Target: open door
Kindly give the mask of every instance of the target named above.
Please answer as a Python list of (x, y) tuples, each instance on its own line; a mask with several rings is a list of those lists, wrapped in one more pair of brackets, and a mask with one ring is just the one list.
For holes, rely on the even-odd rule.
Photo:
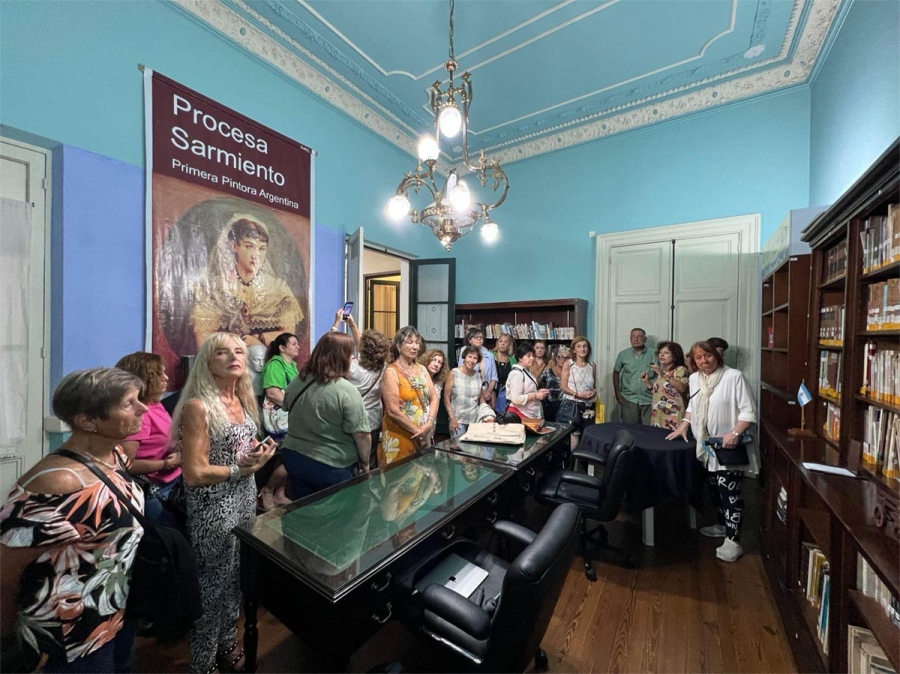
[(363, 265), (364, 235), (362, 226), (347, 237), (346, 250), (346, 259), (347, 263), (345, 296), (345, 300), (354, 303), (354, 308), (352, 312), (354, 320), (361, 330), (364, 323), (365, 316), (364, 305), (365, 299)]
[(428, 348), (440, 348), (446, 353), (450, 363), (456, 363), (454, 335), (455, 313), (455, 258), (409, 260), (410, 282), (410, 321), (416, 327), (427, 343)]

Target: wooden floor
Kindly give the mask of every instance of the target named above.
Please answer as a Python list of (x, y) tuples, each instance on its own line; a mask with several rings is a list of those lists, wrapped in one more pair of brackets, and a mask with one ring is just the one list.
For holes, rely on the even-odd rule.
[[(656, 510), (656, 548), (641, 546), (640, 531), (635, 519), (624, 517), (611, 525), (612, 543), (628, 543), (636, 551), (637, 569), (624, 568), (617, 557), (605, 555), (595, 565), (599, 581), (592, 583), (586, 581), (579, 557), (574, 562), (543, 643), (553, 672), (796, 672), (759, 555), (754, 517), (756, 481), (748, 481), (748, 520), (745, 525), (745, 556), (732, 565), (715, 559), (715, 547), (722, 541), (705, 538), (688, 528), (685, 507), (675, 504)], [(318, 671), (315, 658), (301, 642), (265, 611), (261, 611), (259, 672)], [(422, 663), (423, 650), (410, 632), (395, 622), (352, 656), (348, 671), (366, 671), (386, 661), (399, 660), (407, 671), (428, 671)], [(135, 672), (186, 672), (189, 660), (186, 641), (166, 647), (139, 638), (135, 656)]]

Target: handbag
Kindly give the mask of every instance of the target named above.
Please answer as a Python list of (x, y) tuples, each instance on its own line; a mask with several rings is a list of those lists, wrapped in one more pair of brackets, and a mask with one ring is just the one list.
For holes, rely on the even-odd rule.
[(724, 466), (739, 466), (749, 464), (748, 444), (753, 442), (753, 435), (745, 431), (739, 438), (736, 446), (729, 448), (723, 447), (723, 437), (711, 437), (707, 439), (706, 443), (714, 453), (718, 462)]
[(263, 425), (266, 431), (274, 436), (282, 437), (287, 434), (289, 416), (287, 411), (282, 407), (271, 400), (266, 396), (262, 405), (262, 417)]
[(85, 465), (112, 493), (128, 510), (143, 528), (144, 532), (138, 545), (131, 571), (131, 583), (126, 605), (126, 618), (131, 619), (142, 619), (153, 623), (152, 634), (161, 640), (178, 640), (187, 633), (202, 613), (198, 573), (193, 548), (183, 534), (175, 528), (153, 524), (145, 517), (96, 464), (76, 453), (60, 448), (56, 453)]

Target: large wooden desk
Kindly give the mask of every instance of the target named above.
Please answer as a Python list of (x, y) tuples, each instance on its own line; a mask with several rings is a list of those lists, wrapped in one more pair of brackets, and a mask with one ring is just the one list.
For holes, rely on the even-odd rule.
[[(506, 517), (514, 504), (523, 494), (514, 466), (524, 464), (497, 461), (432, 448), (258, 517), (250, 527), (234, 530), (241, 543), (241, 581), (245, 607), (244, 645), (249, 669), (255, 670), (258, 644), (257, 613), (260, 603), (323, 657), (323, 666), (342, 671), (349, 656), (393, 616), (409, 594), (407, 578), (416, 565), (458, 535), (476, 538), (499, 517)], [(568, 426), (560, 426), (554, 433), (526, 442), (528, 460), (520, 474), (534, 480), (528, 469), (558, 441), (568, 435)], [(524, 448), (511, 447), (510, 455)]]

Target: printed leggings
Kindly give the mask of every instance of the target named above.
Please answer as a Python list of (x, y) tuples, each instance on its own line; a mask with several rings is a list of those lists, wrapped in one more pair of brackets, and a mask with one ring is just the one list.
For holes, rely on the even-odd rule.
[(739, 544), (744, 504), (742, 490), (744, 475), (742, 471), (720, 471), (709, 473), (708, 477), (709, 483), (712, 488), (713, 499), (717, 507), (717, 514), (718, 522), (726, 527), (726, 537)]

